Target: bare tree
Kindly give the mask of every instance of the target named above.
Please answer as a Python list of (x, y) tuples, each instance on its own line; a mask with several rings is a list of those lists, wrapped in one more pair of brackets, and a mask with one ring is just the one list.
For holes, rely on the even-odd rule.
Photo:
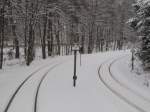
[(3, 0), (2, 3), (2, 5), (0, 9), (0, 27), (1, 25), (0, 30), (0, 35), (1, 33), (0, 38), (0, 69), (2, 69), (3, 61), (3, 55), (4, 41), (5, 36), (4, 32), (5, 20), (4, 15), (5, 17), (5, 0)]
[(43, 28), (44, 26), (43, 31), (43, 36), (41, 40), (42, 40), (41, 44), (42, 42), (42, 55), (43, 59), (46, 59), (46, 36), (47, 26), (47, 22), (48, 18), (47, 20), (48, 17), (47, 10), (46, 6), (44, 9), (45, 13), (43, 16)]

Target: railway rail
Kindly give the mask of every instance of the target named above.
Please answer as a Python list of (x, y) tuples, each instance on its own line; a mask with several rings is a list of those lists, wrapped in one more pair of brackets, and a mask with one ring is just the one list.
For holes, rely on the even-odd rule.
[(105, 80), (104, 78), (103, 80), (103, 73), (102, 75), (101, 71), (104, 65), (111, 61), (111, 62), (108, 67), (109, 74), (114, 81), (114, 78), (112, 78), (113, 73), (112, 75), (111, 70), (111, 68), (114, 63), (119, 60), (125, 57), (126, 56), (123, 56), (121, 57), (113, 60), (111, 59), (105, 61), (99, 66), (98, 70), (98, 74), (99, 78), (101, 81), (105, 86), (106, 87), (114, 94), (125, 102), (129, 105), (137, 110), (137, 111), (142, 112), (149, 112), (147, 111), (146, 111), (142, 108), (137, 105), (133, 102), (128, 99), (123, 95), (119, 92), (117, 91), (108, 84)]
[(20, 84), (16, 89), (10, 98), (7, 104), (6, 103), (6, 107), (5, 107), (3, 112), (9, 112), (9, 108), (10, 108), (14, 100), (17, 96), (17, 95), (23, 86), (25, 86), (25, 85), (28, 81), (30, 79), (34, 76), (40, 71), (45, 68), (49, 66), (51, 66), (44, 74), (40, 80), (40, 81), (37, 87), (36, 92), (35, 99), (34, 108), (34, 112), (37, 112), (37, 107), (38, 95), (40, 90), (40, 86), (41, 86), (43, 81), (50, 71), (52, 70), (63, 63), (67, 61), (66, 60), (58, 63), (52, 66), (51, 65), (57, 62), (55, 60), (51, 62), (50, 63), (43, 66), (39, 68), (26, 77)]

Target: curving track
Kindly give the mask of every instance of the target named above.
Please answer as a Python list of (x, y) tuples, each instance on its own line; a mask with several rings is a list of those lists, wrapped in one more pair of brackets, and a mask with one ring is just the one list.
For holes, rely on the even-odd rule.
[[(32, 73), (22, 81), (22, 83), (17, 87), (15, 91), (10, 98), (7, 104), (6, 105), (6, 106), (3, 112), (9, 112), (9, 108), (10, 108), (14, 100), (17, 96), (17, 95), (23, 86), (25, 86), (25, 85), (28, 81), (30, 79), (34, 76), (40, 71), (47, 67), (48, 66), (52, 65), (53, 64), (57, 62), (55, 61), (53, 62), (52, 60), (52, 62), (43, 66), (39, 68), (35, 71)], [(40, 81), (37, 87), (35, 98), (34, 108), (34, 112), (37, 112), (37, 106), (38, 94), (40, 90), (40, 85), (41, 87), (42, 83), (47, 75), (48, 75), (49, 72), (58, 66), (65, 62), (67, 62), (65, 61), (67, 60), (63, 61), (54, 65), (47, 70), (44, 74), (40, 80)]]
[(59, 63), (53, 66), (49, 69), (48, 68), (48, 72), (47, 70), (46, 72), (42, 77), (37, 87), (35, 98), (34, 107), (34, 112), (37, 112), (38, 110), (37, 106), (38, 108), (38, 99), (40, 88), (44, 80), (50, 71), (57, 67), (58, 66), (64, 63), (64, 62), (60, 63)]
[(114, 80), (121, 86), (127, 89), (141, 98), (145, 101), (150, 104), (150, 99), (148, 99), (135, 91), (129, 87), (124, 84), (116, 78), (112, 72), (112, 70), (111, 69), (114, 64), (119, 60), (125, 57), (121, 57), (120, 59), (117, 59), (112, 62), (109, 66), (109, 71), (110, 75), (112, 78)]
[(111, 59), (106, 61), (101, 64), (98, 70), (98, 72), (99, 78), (104, 85), (113, 93), (118, 97), (128, 104), (129, 105), (134, 108), (139, 112), (149, 112), (147, 111), (146, 110), (142, 108), (134, 102), (133, 102), (123, 95), (118, 91), (111, 86), (111, 85), (107, 83), (103, 77), (104, 74), (101, 73), (101, 71), (103, 68), (105, 64), (109, 63), (108, 69), (109, 73), (109, 75), (111, 78), (111, 80), (113, 80), (122, 87), (126, 89), (129, 89), (127, 90), (129, 91), (131, 90), (126, 87), (127, 88), (123, 87), (125, 86), (123, 85), (119, 83), (117, 83), (119, 82), (115, 80), (111, 71), (111, 68), (114, 63), (120, 59), (122, 59), (124, 56), (121, 57), (113, 60)]

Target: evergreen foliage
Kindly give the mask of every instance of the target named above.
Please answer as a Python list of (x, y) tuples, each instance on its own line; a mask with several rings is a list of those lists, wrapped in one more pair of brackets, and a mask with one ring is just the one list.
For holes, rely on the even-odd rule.
[(143, 63), (143, 67), (148, 69), (149, 67), (150, 69), (150, 0), (137, 0), (135, 4), (133, 4), (135, 15), (134, 17), (129, 20), (130, 25), (134, 30), (135, 31), (136, 31), (138, 36), (140, 40), (140, 44), (139, 49), (137, 52), (139, 58), (142, 62)]

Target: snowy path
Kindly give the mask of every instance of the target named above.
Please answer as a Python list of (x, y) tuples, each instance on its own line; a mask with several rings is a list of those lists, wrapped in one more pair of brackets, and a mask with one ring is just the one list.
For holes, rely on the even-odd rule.
[[(149, 93), (150, 91), (146, 91), (147, 89), (148, 88), (144, 89), (143, 87), (139, 86), (137, 86), (142, 82), (140, 78), (140, 80), (138, 80), (138, 85), (136, 85), (135, 82), (131, 82), (134, 80), (127, 80), (127, 78), (125, 77), (131, 78), (129, 77), (136, 79), (132, 73), (131, 72), (129, 67), (126, 67), (130, 65), (129, 64), (127, 61), (132, 56), (128, 57), (130, 56), (127, 57), (118, 59), (119, 60), (115, 60), (110, 64), (109, 69), (111, 78), (123, 88), (125, 88), (123, 89), (129, 92), (127, 93), (120, 93), (123, 95), (128, 99), (128, 102), (130, 102), (135, 105), (142, 111), (139, 112), (148, 112), (150, 109), (150, 100)], [(123, 65), (122, 68), (121, 68), (118, 66)]]
[[(62, 57), (57, 59), (57, 58), (52, 61), (45, 62), (44, 64), (39, 65), (35, 66), (34, 64), (34, 69), (31, 67), (30, 69), (26, 69), (32, 72), (28, 74), (27, 70), (26, 72), (25, 72), (27, 76), (23, 79), (23, 75), (22, 78), (20, 77), (17, 78), (16, 76), (22, 75), (21, 74), (19, 70), (18, 72), (20, 73), (12, 74), (14, 75), (16, 79), (16, 82), (14, 82), (14, 80), (10, 81), (10, 84), (5, 84), (9, 87), (6, 90), (5, 89), (6, 88), (2, 88), (0, 89), (6, 91), (7, 90), (10, 95), (9, 96), (9, 97), (3, 95), (4, 93), (4, 91), (2, 92), (1, 92), (0, 96), (5, 96), (0, 98), (2, 99), (3, 98), (2, 102), (7, 102), (3, 104), (1, 101), (0, 104), (4, 105), (4, 109), (0, 109), (4, 112), (10, 112), (15, 111), (13, 112), (25, 110), (29, 111), (33, 111), (31, 109), (32, 105), (34, 108), (34, 112), (36, 112), (36, 100), (38, 96), (38, 93), (40, 89), (40, 85), (41, 85), (44, 79), (48, 73), (49, 72), (53, 69), (58, 66), (64, 62), (66, 62), (67, 61), (62, 58)], [(11, 82), (14, 87), (11, 88)], [(11, 93), (8, 91), (12, 91)], [(34, 103), (34, 107), (33, 105), (32, 103)], [(10, 77), (5, 76), (8, 78)], [(35, 64), (40, 64), (38, 63), (37, 63)], [(4, 81), (0, 81), (1, 82), (3, 82)], [(68, 57), (67, 60), (69, 59)], [(22, 70), (24, 70), (23, 68)], [(6, 73), (5, 75), (7, 75)], [(11, 76), (10, 79), (11, 80)], [(36, 89), (36, 93), (35, 91)]]
[(78, 75), (77, 73), (78, 78), (77, 83), (77, 87), (73, 88), (72, 82), (73, 68), (73, 62), (71, 62), (64, 64), (64, 65), (57, 68), (57, 72), (55, 71), (50, 73), (53, 73), (53, 77), (49, 75), (45, 81), (45, 84), (42, 86), (41, 91), (46, 91), (44, 93), (40, 92), (38, 106), (39, 112), (43, 112), (41, 111), (47, 112), (51, 111), (56, 112), (85, 112), (100, 112), (98, 111), (107, 112), (138, 112), (133, 108), (131, 107), (115, 95), (109, 90), (104, 86), (98, 78), (97, 68), (99, 67), (99, 64), (106, 60), (113, 57), (116, 57), (123, 54), (121, 53), (114, 54), (112, 53), (108, 53), (104, 54), (94, 55), (85, 56), (81, 59), (83, 59), (81, 69), (78, 64)]
[[(14, 100), (15, 104), (14, 102), (9, 109), (10, 111), (8, 112), (18, 112), (24, 110), (22, 111), (32, 112), (34, 110), (34, 112), (37, 112), (37, 108), (36, 105), (37, 107), (38, 94), (40, 90), (40, 87), (44, 79), (48, 73), (49, 72), (53, 69), (57, 67), (60, 63), (56, 64), (53, 64), (49, 67), (47, 67), (41, 70), (29, 79), (26, 83), (20, 90), (20, 91), (17, 95), (17, 96)], [(32, 108), (33, 110), (31, 110)]]
[[(139, 70), (137, 70), (137, 69), (133, 72), (129, 66), (131, 66), (130, 60), (131, 58), (131, 56), (127, 56), (126, 58), (123, 58), (115, 62), (111, 68), (112, 74), (114, 75), (112, 75), (114, 79), (115, 80), (126, 88), (131, 89), (129, 90), (139, 95), (139, 97), (143, 97), (144, 100), (147, 100), (147, 102), (150, 102), (150, 98), (149, 94), (150, 92), (150, 88), (148, 88), (145, 84), (144, 86), (145, 80), (145, 78), (149, 78), (145, 76), (148, 76), (144, 74), (139, 75), (139, 74), (136, 73), (140, 70), (142, 70), (138, 68)], [(122, 67), (119, 66), (122, 65)], [(149, 74), (148, 75), (149, 77)]]
[(114, 78), (112, 73), (111, 70), (112, 65), (113, 67), (113, 63), (114, 63), (119, 59), (115, 60), (111, 62), (111, 61), (102, 66), (100, 72), (99, 71), (100, 75), (100, 78), (109, 90), (110, 90), (120, 98), (130, 105), (136, 109), (138, 110), (136, 111), (143, 112), (148, 112), (150, 105), (150, 103), (146, 100), (140, 97), (139, 96), (136, 92), (131, 91), (131, 89), (130, 89)]
[[(58, 59), (51, 63), (50, 66), (45, 67), (39, 71), (28, 80), (21, 88), (14, 99), (8, 111), (9, 112), (51, 112), (49, 111), (56, 112), (100, 112), (98, 111), (107, 112), (148, 112), (146, 111), (139, 111), (121, 99), (115, 94), (106, 87), (103, 82), (99, 79), (98, 72), (99, 67), (103, 62), (108, 61), (108, 62), (104, 64), (100, 72), (103, 78), (107, 83), (110, 86), (118, 92), (122, 91), (124, 96), (124, 92), (128, 93), (118, 84), (110, 77), (109, 70), (109, 66), (113, 59), (124, 55), (129, 54), (129, 52), (125, 52), (112, 52), (87, 55), (82, 56), (82, 66), (80, 67), (78, 58), (77, 73), (78, 78), (77, 81), (77, 86), (75, 89), (73, 86), (73, 79), (72, 81), (73, 73), (73, 56)], [(3, 111), (6, 103), (9, 98), (5, 97), (2, 103), (0, 100), (1, 106), (0, 111), (4, 112)], [(3, 90), (3, 94), (0, 94), (0, 99), (4, 96), (5, 91), (5, 87), (0, 87), (0, 90)], [(44, 65), (48, 64), (48, 62), (44, 62), (43, 66)], [(15, 83), (15, 86), (12, 88), (15, 88), (18, 83)], [(11, 96), (9, 91), (7, 95)], [(131, 97), (129, 92), (129, 98)], [(56, 65), (62, 63), (58, 66)], [(0, 81), (0, 83), (4, 81)], [(5, 104), (3, 104), (4, 102), (5, 100)]]

